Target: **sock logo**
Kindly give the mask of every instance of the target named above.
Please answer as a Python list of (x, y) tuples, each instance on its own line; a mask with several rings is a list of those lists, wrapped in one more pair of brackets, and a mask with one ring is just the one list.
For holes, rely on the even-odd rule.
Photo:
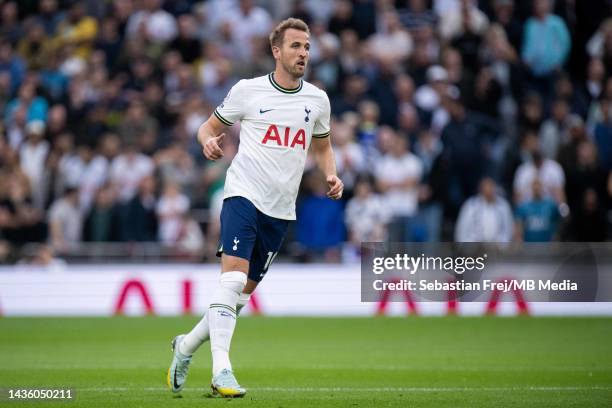
[(236, 236), (233, 241), (234, 243), (233, 247), (232, 248), (235, 252), (238, 248), (238, 246), (237, 246), (240, 241), (239, 241)]
[(221, 316), (234, 318), (235, 320), (235, 318), (232, 314), (227, 312), (223, 310), (219, 310), (218, 313)]

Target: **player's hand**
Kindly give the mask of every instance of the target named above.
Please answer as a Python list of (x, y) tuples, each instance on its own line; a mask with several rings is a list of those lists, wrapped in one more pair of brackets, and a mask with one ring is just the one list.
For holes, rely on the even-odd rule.
[(327, 193), (327, 197), (336, 200), (340, 199), (342, 196), (344, 185), (342, 181), (338, 177), (334, 175), (328, 175), (327, 178), (327, 182), (330, 189)]
[(225, 133), (221, 133), (221, 134), (215, 137), (209, 138), (207, 142), (204, 144), (203, 149), (204, 156), (208, 159), (214, 161), (224, 156), (223, 151), (220, 146), (225, 136)]

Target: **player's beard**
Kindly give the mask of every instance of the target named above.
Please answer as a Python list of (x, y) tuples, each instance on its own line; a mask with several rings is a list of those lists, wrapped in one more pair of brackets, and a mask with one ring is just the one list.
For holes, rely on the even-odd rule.
[(289, 74), (295, 79), (298, 79), (304, 76), (305, 71), (307, 63), (304, 60), (304, 69), (300, 70), (298, 64), (297, 66), (297, 62), (294, 64), (290, 64), (282, 61), (282, 65), (285, 71)]

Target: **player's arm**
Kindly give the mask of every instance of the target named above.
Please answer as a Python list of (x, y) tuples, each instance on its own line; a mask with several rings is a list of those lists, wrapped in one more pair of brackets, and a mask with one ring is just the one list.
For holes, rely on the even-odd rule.
[(209, 118), (209, 119), (200, 126), (197, 133), (197, 138), (203, 149), (203, 153), (206, 158), (210, 160), (216, 160), (223, 157), (223, 151), (221, 148), (221, 144), (225, 135), (224, 131), (227, 126), (222, 122), (213, 114)]
[(330, 188), (327, 194), (328, 197), (336, 200), (341, 198), (342, 196), (344, 186), (342, 181), (337, 177), (337, 173), (334, 153), (331, 144), (329, 136), (321, 138), (313, 137), (311, 145), (313, 156), (320, 170), (325, 174), (327, 182)]

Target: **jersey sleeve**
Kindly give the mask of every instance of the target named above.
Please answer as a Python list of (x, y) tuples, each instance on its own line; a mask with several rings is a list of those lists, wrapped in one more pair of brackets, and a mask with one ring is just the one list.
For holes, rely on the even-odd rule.
[(317, 119), (314, 126), (313, 131), (313, 138), (324, 138), (330, 136), (330, 119), (331, 111), (329, 99), (326, 94), (325, 94), (321, 113)]
[(230, 126), (241, 119), (244, 115), (245, 97), (244, 82), (242, 79), (232, 87), (221, 104), (214, 110), (214, 115), (223, 123), (228, 126)]

